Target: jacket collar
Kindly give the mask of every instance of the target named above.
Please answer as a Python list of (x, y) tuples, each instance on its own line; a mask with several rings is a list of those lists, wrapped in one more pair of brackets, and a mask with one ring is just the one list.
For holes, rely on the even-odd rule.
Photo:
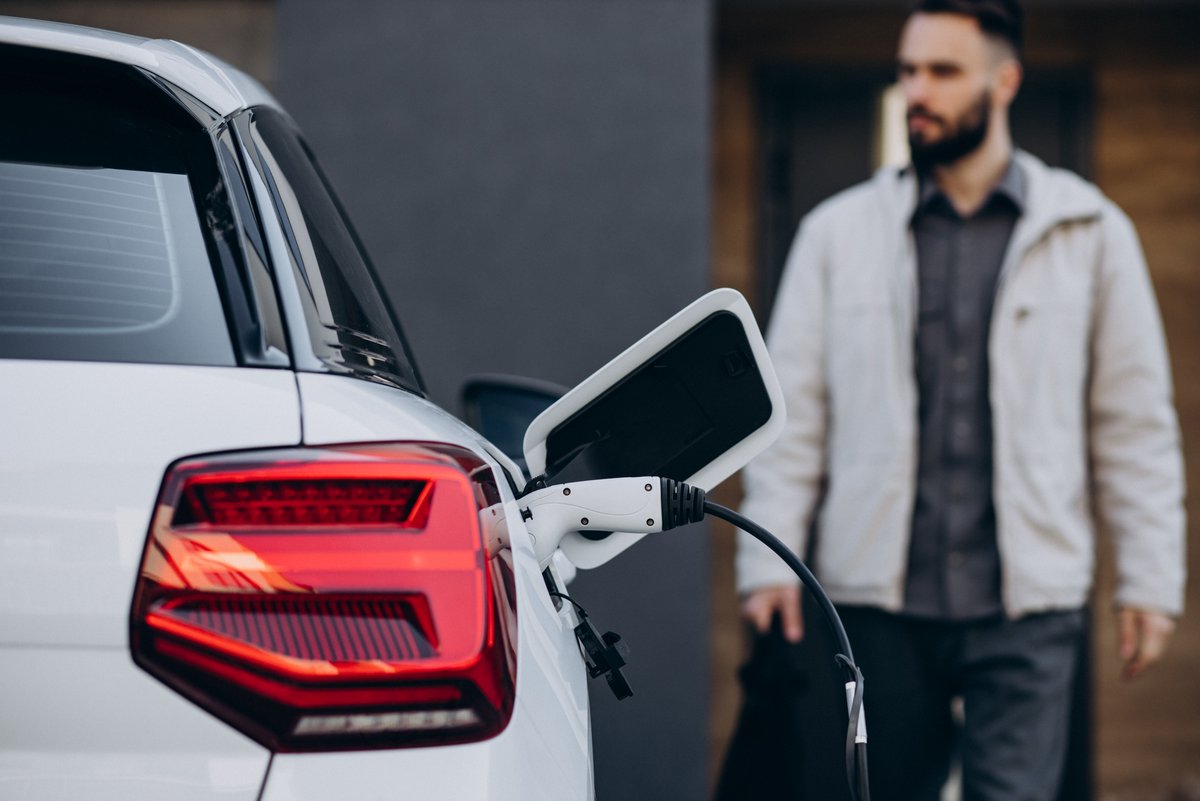
[[(1064, 223), (1095, 218), (1101, 215), (1105, 203), (1103, 195), (1092, 185), (1070, 172), (1049, 167), (1034, 156), (1024, 151), (1015, 151), (1014, 160), (1025, 176), (1025, 199), (1024, 212), (1013, 237), (1014, 250), (1021, 250), (1041, 239), (1049, 230)], [(916, 209), (919, 190), (915, 170), (909, 166), (902, 168), (886, 167), (879, 170), (872, 180), (881, 196), (884, 213), (899, 234), (903, 234)]]

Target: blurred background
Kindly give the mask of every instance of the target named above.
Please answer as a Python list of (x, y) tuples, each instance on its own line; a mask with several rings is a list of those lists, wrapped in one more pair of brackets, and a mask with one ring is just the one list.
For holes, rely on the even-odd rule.
[[(277, 94), (305, 130), (371, 252), (436, 401), (457, 412), (460, 383), (472, 373), (505, 372), (572, 385), (710, 286), (741, 289), (765, 321), (787, 247), (800, 217), (815, 203), (896, 158), (897, 106), (892, 92), (894, 48), (908, 0), (26, 0), (0, 0), (0, 14), (50, 19), (178, 40), (204, 48), (255, 76)], [(1196, 0), (1028, 0), (1027, 79), (1013, 114), (1017, 144), (1093, 180), (1133, 217), (1145, 246), (1170, 341), (1193, 498), (1200, 466), (1200, 7)], [(708, 797), (734, 724), (739, 699), (736, 672), (745, 648), (733, 590), (733, 532), (715, 525), (692, 536), (653, 538), (571, 587), (600, 627), (616, 629), (630, 645), (633, 699), (617, 704), (602, 683), (594, 685), (596, 784), (599, 801), (634, 798), (692, 801)], [(1090, 670), (1080, 677), (1080, 706), (1066, 798), (1163, 801), (1200, 798), (1200, 590), (1190, 582), (1189, 608), (1166, 663), (1137, 684), (1118, 681), (1107, 557), (1103, 557), (1092, 626)], [(739, 498), (736, 478), (716, 492), (728, 504)]]

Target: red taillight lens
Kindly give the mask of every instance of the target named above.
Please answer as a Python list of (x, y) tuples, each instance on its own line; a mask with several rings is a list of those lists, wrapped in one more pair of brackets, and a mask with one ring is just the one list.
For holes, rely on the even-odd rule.
[(135, 661), (153, 674), (235, 726), (276, 750), (380, 747), (475, 740), (493, 736), (507, 724), (513, 704), (515, 613), (506, 560), (489, 558), (478, 512), (497, 498), (490, 472), (471, 453), (447, 446), (405, 444), (259, 452), (183, 462), (168, 473), (147, 544), (132, 613), (131, 639)]
[(175, 525), (203, 524), (242, 528), (255, 526), (290, 527), (349, 525), (366, 525), (420, 529), (424, 527), (431, 481), (419, 479), (363, 479), (307, 478), (268, 480), (240, 480), (222, 476), (209, 476), (194, 480), (186, 486), (174, 520)]

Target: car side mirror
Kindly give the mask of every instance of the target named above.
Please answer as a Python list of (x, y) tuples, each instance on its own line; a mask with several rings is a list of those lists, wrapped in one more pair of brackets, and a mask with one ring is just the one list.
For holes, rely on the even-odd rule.
[(552, 382), (503, 374), (482, 374), (469, 377), (464, 383), (460, 395), (464, 421), (529, 474), (523, 447), (524, 434), (532, 421), (566, 393), (569, 388)]
[[(561, 482), (648, 475), (668, 477), (708, 490), (738, 470), (776, 438), (784, 425), (785, 409), (781, 390), (750, 306), (737, 291), (725, 288), (708, 293), (659, 326), (540, 413), (525, 432), (523, 448), (532, 487)], [(594, 568), (610, 560), (645, 535), (623, 532), (604, 534), (571, 532), (559, 546), (577, 567)]]

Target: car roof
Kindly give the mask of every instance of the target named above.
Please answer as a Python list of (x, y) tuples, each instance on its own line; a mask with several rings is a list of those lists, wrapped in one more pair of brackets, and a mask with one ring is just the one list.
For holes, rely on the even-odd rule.
[(279, 104), (262, 85), (245, 73), (208, 53), (173, 40), (143, 38), (115, 32), (67, 24), (30, 19), (0, 16), (0, 43), (25, 46), (84, 55), (136, 66), (181, 88), (222, 116), (226, 116), (242, 108), (263, 105), (281, 108)]

